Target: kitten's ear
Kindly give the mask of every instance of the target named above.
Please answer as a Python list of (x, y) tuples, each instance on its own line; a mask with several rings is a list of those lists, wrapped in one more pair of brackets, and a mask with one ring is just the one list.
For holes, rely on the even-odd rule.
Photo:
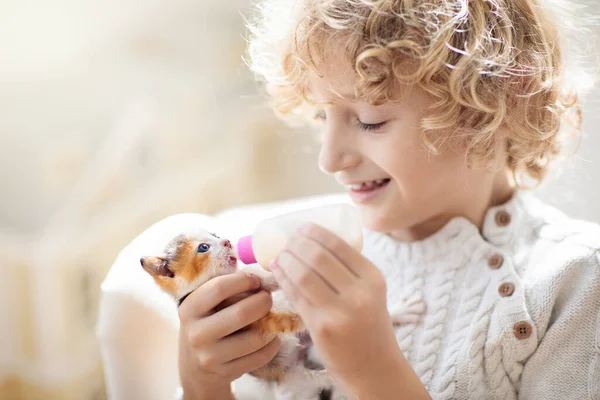
[(169, 268), (169, 261), (162, 257), (143, 257), (139, 260), (142, 266), (148, 273), (154, 277), (162, 277), (173, 278), (175, 273)]

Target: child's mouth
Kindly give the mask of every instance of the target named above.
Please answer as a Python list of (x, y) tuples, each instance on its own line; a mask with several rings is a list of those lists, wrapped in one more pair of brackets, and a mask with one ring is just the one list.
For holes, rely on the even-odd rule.
[(390, 182), (390, 179), (381, 179), (379, 180), (369, 181), (358, 184), (348, 185), (349, 189), (354, 192), (367, 192), (375, 190), (382, 187), (386, 185)]
[(379, 193), (388, 185), (391, 179), (387, 178), (385, 179), (369, 181), (358, 184), (347, 185), (348, 190), (350, 195), (354, 201), (360, 203), (364, 203), (371, 199)]

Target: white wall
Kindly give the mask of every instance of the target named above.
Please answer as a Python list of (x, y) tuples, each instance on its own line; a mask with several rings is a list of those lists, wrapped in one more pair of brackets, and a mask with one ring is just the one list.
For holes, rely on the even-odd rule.
[[(597, 71), (595, 77), (596, 81), (595, 86), (582, 100), (583, 108), (583, 131), (580, 146), (575, 153), (562, 163), (560, 174), (551, 179), (540, 191), (540, 195), (549, 202), (559, 207), (567, 213), (577, 218), (587, 219), (600, 223), (600, 84), (598, 80), (600, 76)], [(600, 3), (596, 0), (584, 0), (576, 3), (584, 4), (588, 7), (584, 17), (596, 19), (589, 32), (581, 36), (580, 45), (589, 49), (585, 54), (584, 60), (592, 72), (600, 70)]]
[(596, 89), (584, 109), (584, 131), (580, 147), (577, 153), (562, 163), (562, 170), (558, 176), (550, 181), (541, 189), (539, 194), (550, 203), (557, 206), (573, 217), (591, 220), (600, 223), (600, 112), (600, 90)]

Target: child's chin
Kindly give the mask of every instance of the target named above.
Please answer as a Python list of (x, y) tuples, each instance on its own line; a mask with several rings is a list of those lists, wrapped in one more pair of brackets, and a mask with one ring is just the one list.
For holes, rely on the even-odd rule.
[(392, 222), (390, 217), (384, 212), (378, 212), (378, 210), (366, 209), (359, 208), (361, 215), (361, 219), (364, 227), (368, 230), (375, 232), (386, 233), (393, 230)]

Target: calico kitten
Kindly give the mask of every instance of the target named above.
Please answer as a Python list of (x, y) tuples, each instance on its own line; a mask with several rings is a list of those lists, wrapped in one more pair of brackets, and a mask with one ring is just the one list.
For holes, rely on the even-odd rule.
[[(196, 236), (182, 234), (175, 237), (166, 245), (163, 254), (141, 257), (140, 262), (145, 271), (151, 275), (157, 285), (180, 305), (190, 293), (209, 280), (218, 276), (237, 272), (237, 260), (236, 253), (229, 240), (220, 238), (214, 234), (206, 232)], [(325, 370), (315, 371), (305, 368), (306, 346), (300, 340), (300, 333), (306, 334), (303, 322), (298, 314), (274, 302), (274, 306), (269, 313), (249, 326), (250, 329), (256, 329), (265, 334), (276, 334), (281, 336), (282, 342), (280, 350), (273, 360), (263, 367), (249, 373), (266, 383), (273, 383), (279, 386), (286, 380), (300, 383), (303, 379), (303, 392), (309, 386), (318, 389), (323, 386), (331, 386), (331, 381)], [(271, 292), (277, 290), (278, 286), (271, 273), (260, 269), (245, 268), (261, 278), (261, 288)], [(284, 391), (292, 393), (294, 389), (289, 384)]]
[[(140, 261), (143, 268), (151, 275), (158, 286), (173, 297), (180, 305), (191, 292), (210, 279), (218, 276), (237, 272), (237, 258), (230, 241), (226, 239), (222, 240), (212, 233), (204, 237), (196, 238), (186, 235), (178, 235), (168, 243), (162, 256), (141, 257)], [(252, 324), (251, 328), (256, 329), (266, 334), (290, 333), (305, 330), (301, 319), (297, 313), (272, 311)], [(261, 282), (261, 287), (270, 291), (277, 289), (277, 285), (274, 279), (266, 279), (262, 277)]]

